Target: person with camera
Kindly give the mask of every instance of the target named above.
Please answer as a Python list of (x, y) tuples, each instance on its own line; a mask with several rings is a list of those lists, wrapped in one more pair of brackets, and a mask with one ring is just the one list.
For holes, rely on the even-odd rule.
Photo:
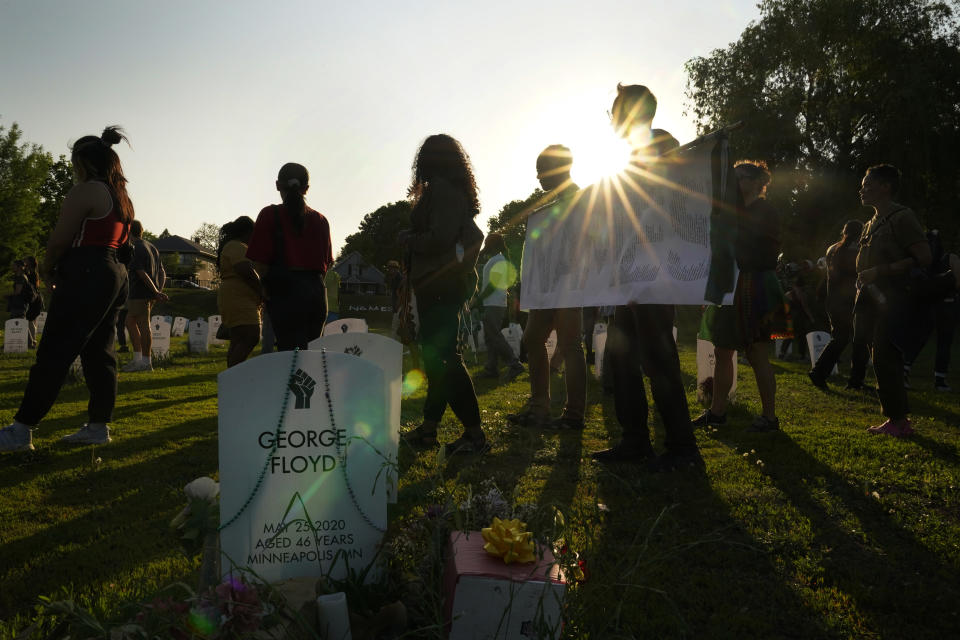
[(914, 212), (894, 200), (899, 189), (902, 172), (888, 163), (870, 167), (863, 178), (860, 193), (862, 204), (874, 208), (874, 215), (863, 228), (856, 262), (858, 290), (855, 305), (855, 339), (865, 340), (871, 347), (881, 409), (887, 420), (879, 425), (868, 427), (868, 433), (904, 437), (914, 432), (908, 416), (909, 410), (904, 380), (904, 349), (908, 346), (910, 326), (914, 311), (911, 290), (911, 270), (928, 268), (932, 260), (931, 250), (924, 232)]

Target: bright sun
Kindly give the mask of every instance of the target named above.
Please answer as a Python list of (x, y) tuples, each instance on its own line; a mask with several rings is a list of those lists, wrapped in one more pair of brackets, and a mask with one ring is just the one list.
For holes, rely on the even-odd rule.
[(603, 178), (612, 176), (622, 171), (627, 165), (630, 159), (630, 148), (626, 141), (616, 136), (610, 127), (603, 129), (588, 131), (583, 131), (583, 135), (577, 135), (570, 143), (573, 159), (572, 177), (575, 182), (582, 187), (598, 182)]

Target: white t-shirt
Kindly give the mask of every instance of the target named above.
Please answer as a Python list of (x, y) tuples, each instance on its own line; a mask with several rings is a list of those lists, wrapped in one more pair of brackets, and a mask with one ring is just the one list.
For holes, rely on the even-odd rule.
[(510, 274), (514, 269), (502, 254), (498, 253), (487, 261), (483, 269), (483, 276), (480, 290), (483, 291), (492, 280), (494, 291), (482, 301), (483, 306), (507, 307), (507, 287), (511, 285)]

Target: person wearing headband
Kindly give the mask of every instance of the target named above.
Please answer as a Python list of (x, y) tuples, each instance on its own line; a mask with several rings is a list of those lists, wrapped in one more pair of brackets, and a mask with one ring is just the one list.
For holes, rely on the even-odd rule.
[(268, 206), (261, 211), (257, 218), (246, 254), (248, 258), (256, 263), (256, 271), (262, 275), (263, 295), (274, 331), (278, 350), (307, 349), (309, 342), (321, 336), (327, 315), (327, 304), (324, 277), (333, 260), (329, 224), (326, 217), (306, 205), (305, 195), (309, 188), (309, 175), (305, 166), (295, 163), (287, 163), (280, 168), (275, 184), (283, 203)]
[(129, 227), (134, 218), (134, 209), (126, 190), (126, 179), (118, 156), (112, 146), (126, 139), (120, 127), (106, 127), (100, 136), (83, 136), (73, 145), (71, 159), (77, 182), (65, 198), (56, 224), (49, 238), (41, 271), (42, 277), (54, 290), (43, 334), (19, 409), (12, 424), (0, 430), (0, 451), (33, 450), (32, 431), (54, 405), (72, 363), (79, 355), (90, 396), (88, 407), (88, 423), (61, 439), (70, 444), (104, 444), (111, 441), (109, 428), (117, 393), (117, 372), (114, 348), (116, 323), (120, 307), (127, 301), (127, 271), (118, 258), (118, 250), (127, 245)]

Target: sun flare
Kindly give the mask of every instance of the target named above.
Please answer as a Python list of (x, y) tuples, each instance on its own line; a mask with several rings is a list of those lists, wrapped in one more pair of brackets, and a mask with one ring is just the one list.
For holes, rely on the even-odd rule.
[(631, 150), (627, 142), (615, 135), (612, 130), (606, 131), (592, 131), (590, 136), (578, 136), (577, 141), (570, 144), (573, 157), (572, 177), (574, 181), (582, 187), (599, 182), (601, 179), (610, 177), (622, 172), (629, 162)]

